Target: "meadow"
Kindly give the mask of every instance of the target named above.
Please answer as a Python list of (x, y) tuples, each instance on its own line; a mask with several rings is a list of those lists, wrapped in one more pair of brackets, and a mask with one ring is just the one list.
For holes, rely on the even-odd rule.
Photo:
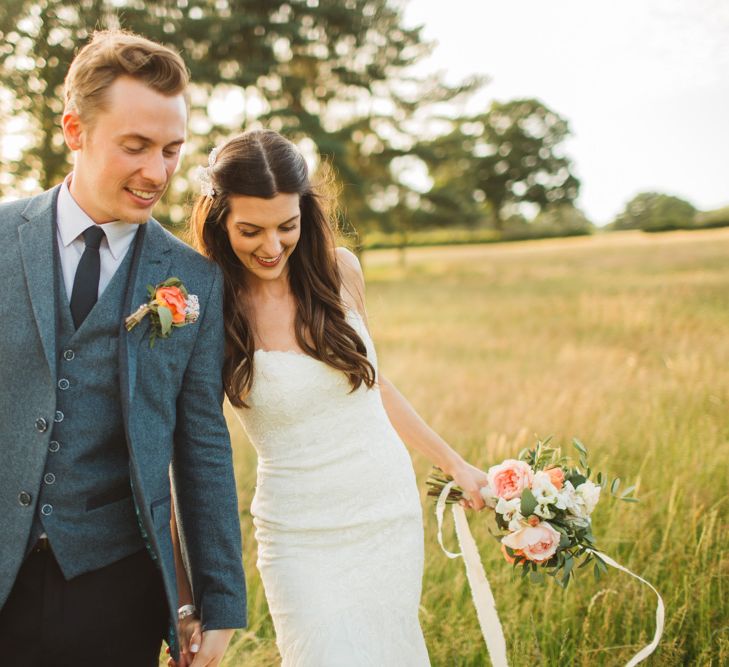
[[(403, 264), (397, 251), (373, 251), (364, 255), (370, 325), (380, 356), (380, 370), (394, 381), (431, 425), (471, 462), (485, 469), (548, 434), (566, 446), (574, 435), (587, 444), (593, 466), (637, 486), (638, 505), (603, 499), (594, 514), (600, 549), (652, 582), (664, 596), (667, 612), (665, 636), (648, 665), (729, 665), (729, 301), (729, 230), (709, 230), (648, 235), (626, 232), (591, 237), (506, 244), (408, 250)], [(469, 516), (497, 602), (513, 667), (544, 665), (622, 665), (653, 635), (655, 596), (632, 578), (612, 570), (597, 583), (587, 569), (564, 591), (552, 583), (534, 585), (513, 576), (491, 535), (486, 515)], [(425, 495), (424, 483), (430, 464), (416, 453), (413, 460), (423, 496), (426, 551), (421, 620), (434, 667), (480, 667), (488, 664), (461, 561), (449, 561), (437, 546), (432, 502)], [(250, 603), (250, 628), (236, 633), (223, 665), (279, 665), (272, 626), (255, 565), (255, 543), (249, 508), (255, 485), (256, 455), (234, 417), (229, 418), (234, 445)], [(448, 524), (448, 544), (456, 546)]]

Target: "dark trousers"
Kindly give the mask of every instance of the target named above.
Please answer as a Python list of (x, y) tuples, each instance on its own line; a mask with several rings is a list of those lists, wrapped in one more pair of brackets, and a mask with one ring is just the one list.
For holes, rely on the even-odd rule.
[(8, 600), (0, 611), (0, 664), (17, 667), (157, 667), (162, 638), (168, 623), (168, 609), (160, 573), (144, 549), (113, 564), (66, 581), (52, 552), (33, 550), (22, 566)]

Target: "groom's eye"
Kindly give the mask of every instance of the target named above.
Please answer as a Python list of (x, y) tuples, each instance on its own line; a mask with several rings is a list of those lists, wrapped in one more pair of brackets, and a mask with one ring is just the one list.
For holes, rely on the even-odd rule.
[(144, 150), (144, 147), (124, 146), (124, 150), (130, 153), (134, 154), (139, 153)]

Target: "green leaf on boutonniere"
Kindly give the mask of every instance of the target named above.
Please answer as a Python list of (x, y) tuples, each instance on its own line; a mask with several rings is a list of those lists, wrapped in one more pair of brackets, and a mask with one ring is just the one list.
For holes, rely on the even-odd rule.
[(536, 508), (538, 503), (535, 497), (530, 489), (526, 488), (522, 492), (520, 509), (521, 513), (525, 518), (531, 516)]
[(157, 313), (159, 318), (162, 337), (168, 336), (171, 330), (173, 321), (173, 317), (170, 309), (165, 306), (159, 306), (157, 309)]
[(175, 277), (170, 277), (160, 284), (159, 287), (178, 287), (182, 284), (179, 278)]

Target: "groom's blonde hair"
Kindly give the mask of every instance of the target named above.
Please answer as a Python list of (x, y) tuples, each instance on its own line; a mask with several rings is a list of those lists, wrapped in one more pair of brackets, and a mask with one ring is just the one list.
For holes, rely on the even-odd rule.
[(92, 122), (96, 113), (105, 108), (106, 92), (116, 79), (122, 76), (128, 76), (144, 83), (154, 90), (164, 95), (175, 95), (184, 92), (189, 81), (189, 73), (180, 55), (172, 49), (130, 32), (121, 30), (94, 31), (91, 41), (81, 49), (72, 62), (64, 84), (65, 111), (75, 111), (84, 122)]

